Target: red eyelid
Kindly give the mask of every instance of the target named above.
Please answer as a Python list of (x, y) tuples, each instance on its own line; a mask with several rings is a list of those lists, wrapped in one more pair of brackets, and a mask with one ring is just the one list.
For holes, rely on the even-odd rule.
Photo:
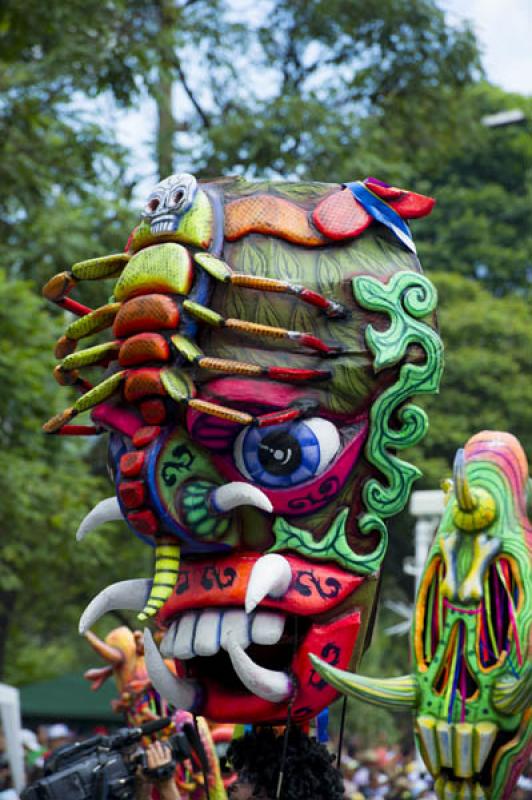
[[(234, 439), (242, 429), (242, 425), (217, 418), (213, 418), (208, 415), (193, 411), (189, 411), (187, 417), (187, 428), (192, 438), (200, 444), (203, 444), (214, 450), (221, 451), (227, 449), (231, 446)], [(262, 428), (277, 424), (287, 423), (297, 419), (302, 415), (298, 408), (276, 409), (270, 412), (266, 412), (263, 406), (262, 413), (257, 413), (258, 425)], [(318, 417), (327, 420), (338, 426), (360, 423), (367, 418), (365, 412), (347, 415), (340, 415), (321, 408), (317, 408), (305, 416)], [(251, 413), (251, 409), (245, 408)]]

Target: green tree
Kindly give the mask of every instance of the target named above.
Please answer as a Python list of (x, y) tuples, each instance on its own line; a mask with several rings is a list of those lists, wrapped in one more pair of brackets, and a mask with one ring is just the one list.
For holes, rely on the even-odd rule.
[[(431, 173), (427, 188), (438, 200), (433, 214), (416, 225), (416, 237), (423, 262), (438, 270), (458, 273), (479, 280), (496, 296), (515, 291), (526, 297), (532, 294), (532, 234), (529, 223), (532, 212), (532, 99), (509, 93), (482, 82), (467, 91), (464, 100), (470, 115), (470, 138), (451, 147), (447, 155)], [(485, 114), (516, 108), (521, 110), (525, 118), (524, 124), (491, 129), (481, 123)]]
[(532, 372), (532, 328), (530, 324), (530, 304), (516, 293), (497, 298), (478, 282), (455, 274), (437, 272), (429, 275), (439, 290), (441, 331), (445, 344), (445, 368), (439, 396), (427, 398), (424, 402), (430, 421), (429, 434), (420, 448), (415, 463), (422, 463), (424, 476), (417, 486), (437, 486), (440, 479), (448, 474), (456, 451), (475, 432), (485, 429), (509, 431), (517, 436), (530, 457), (532, 453), (532, 411), (530, 379)]
[[(210, 175), (237, 170), (255, 174), (278, 174), (329, 180), (344, 180), (346, 176), (364, 174), (384, 165), (390, 176), (398, 176), (407, 164), (415, 165), (421, 153), (436, 158), (457, 132), (454, 123), (460, 94), (478, 72), (478, 52), (473, 34), (466, 25), (452, 28), (434, 0), (332, 0), (278, 0), (264, 5), (262, 18), (248, 26), (247, 50), (231, 49), (230, 58), (220, 62), (221, 54), (201, 51), (200, 68), (189, 72), (187, 96), (189, 100), (186, 130), (177, 136), (177, 154), (192, 155), (198, 169)], [(383, 145), (377, 156), (375, 146)]]
[[(147, 548), (124, 530), (98, 534), (77, 545), (73, 534), (81, 519), (97, 501), (110, 493), (108, 483), (90, 469), (88, 444), (45, 437), (40, 430), (41, 423), (63, 394), (51, 376), (52, 358), (49, 345), (59, 331), (58, 322), (44, 311), (31, 283), (17, 280), (9, 281), (0, 273), (0, 440), (0, 531), (0, 675), (17, 682), (39, 675), (55, 674), (62, 664), (54, 658), (62, 651), (62, 663), (78, 661), (77, 618), (90, 597), (109, 582), (142, 573), (148, 567)], [(53, 653), (54, 660), (46, 661), (47, 652)], [(4, 674), (6, 647), (8, 667)]]

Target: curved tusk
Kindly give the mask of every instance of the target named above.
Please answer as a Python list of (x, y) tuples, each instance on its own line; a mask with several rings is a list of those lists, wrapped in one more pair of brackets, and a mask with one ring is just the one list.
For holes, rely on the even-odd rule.
[(113, 610), (130, 610), (139, 611), (143, 609), (150, 592), (152, 581), (147, 579), (133, 579), (109, 585), (93, 598), (84, 611), (79, 621), (79, 633), (84, 634), (99, 619), (106, 613)]
[(257, 487), (245, 482), (235, 481), (221, 486), (213, 490), (209, 496), (209, 504), (215, 513), (225, 513), (239, 506), (253, 506), (269, 513), (273, 512), (273, 507), (271, 502), (267, 496)]
[(190, 711), (195, 705), (198, 694), (198, 685), (191, 681), (178, 678), (168, 669), (154, 641), (150, 630), (145, 628), (144, 635), (145, 661), (149, 677), (156, 691), (166, 700), (177, 708)]
[(285, 595), (292, 581), (292, 569), (286, 558), (279, 554), (271, 553), (259, 558), (253, 566), (248, 583), (245, 600), (245, 613), (250, 614), (265, 597), (269, 596), (278, 599)]
[(415, 678), (411, 675), (406, 675), (394, 678), (378, 679), (359, 675), (335, 668), (312, 654), (308, 654), (312, 664), (322, 677), (340, 692), (366, 702), (388, 709), (403, 710), (416, 708), (417, 702), (417, 690)]
[(123, 652), (119, 648), (111, 646), (101, 639), (91, 631), (87, 630), (84, 635), (91, 646), (99, 655), (112, 665), (117, 666), (123, 663), (125, 657)]
[(85, 536), (94, 529), (103, 524), (112, 521), (123, 520), (124, 516), (120, 508), (117, 498), (113, 496), (100, 501), (84, 518), (78, 528), (76, 535), (77, 542), (82, 541)]
[(150, 617), (154, 616), (171, 594), (175, 586), (179, 571), (180, 555), (180, 547), (173, 538), (171, 539), (162, 539), (157, 542), (155, 550), (155, 566), (153, 582), (149, 596), (144, 607), (138, 617), (139, 621), (144, 621)]
[(271, 670), (257, 665), (246, 653), (236, 640), (233, 633), (229, 631), (226, 641), (226, 648), (232, 663), (233, 669), (244, 685), (251, 693), (267, 701), (274, 703), (279, 703), (288, 699), (292, 693), (294, 687), (292, 679), (284, 672)]
[(456, 500), (460, 509), (465, 512), (471, 512), (476, 508), (477, 504), (469, 486), (466, 474), (465, 465), (465, 459), (464, 448), (457, 450), (453, 466), (453, 482)]

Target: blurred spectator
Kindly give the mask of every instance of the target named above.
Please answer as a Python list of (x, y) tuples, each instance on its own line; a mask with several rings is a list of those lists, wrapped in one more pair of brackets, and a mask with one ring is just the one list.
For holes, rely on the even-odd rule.
[(57, 723), (50, 726), (47, 733), (49, 750), (49, 754), (53, 752), (63, 745), (71, 742), (74, 734), (64, 723)]
[(16, 791), (12, 786), (11, 773), (9, 763), (6, 756), (2, 753), (0, 756), (0, 800), (18, 800), (19, 797)]
[(30, 784), (42, 776), (44, 764), (44, 757), (48, 748), (40, 743), (37, 735), (29, 729), (23, 729), (21, 732), (21, 740), (24, 750), (24, 757), (27, 781)]

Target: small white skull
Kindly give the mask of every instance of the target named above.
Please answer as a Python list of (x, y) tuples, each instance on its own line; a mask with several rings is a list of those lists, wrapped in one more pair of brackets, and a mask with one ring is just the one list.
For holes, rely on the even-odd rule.
[(197, 182), (195, 177), (188, 173), (179, 173), (168, 177), (157, 184), (150, 194), (146, 202), (143, 213), (143, 218), (150, 223), (151, 232), (156, 234), (176, 231), (180, 219), (191, 207), (197, 191)]

